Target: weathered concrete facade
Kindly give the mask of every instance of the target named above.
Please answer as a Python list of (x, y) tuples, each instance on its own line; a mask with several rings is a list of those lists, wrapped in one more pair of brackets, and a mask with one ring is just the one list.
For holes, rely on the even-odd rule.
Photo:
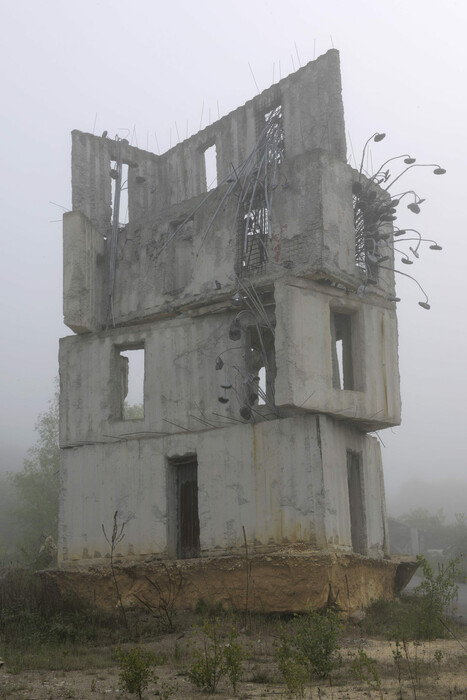
[[(103, 558), (110, 551), (101, 526), (111, 529), (114, 512), (126, 530), (118, 553), (124, 559), (145, 558), (177, 559), (242, 554), (246, 540), (251, 554), (269, 552), (292, 543), (312, 552), (317, 550), (382, 559), (388, 552), (383, 479), (379, 443), (367, 433), (400, 423), (400, 401), (393, 273), (385, 269), (362, 296), (363, 269), (356, 263), (352, 185), (357, 175), (347, 164), (338, 54), (334, 49), (160, 157), (123, 142), (73, 131), (72, 169), (73, 211), (64, 215), (64, 318), (75, 334), (60, 341), (62, 482), (60, 509), (59, 559), (61, 566)], [(129, 420), (124, 409), (129, 364), (123, 353), (134, 348), (144, 352), (144, 393), (141, 417)], [(120, 228), (111, 175), (127, 165), (129, 223)], [(207, 190), (205, 151), (216, 146), (217, 186)]]

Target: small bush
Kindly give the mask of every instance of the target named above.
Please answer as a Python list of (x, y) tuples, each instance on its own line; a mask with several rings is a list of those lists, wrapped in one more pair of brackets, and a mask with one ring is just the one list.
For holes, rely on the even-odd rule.
[(273, 682), (273, 677), (269, 669), (261, 666), (257, 666), (253, 670), (249, 678), (249, 682), (253, 683), (262, 684), (268, 684)]
[(195, 686), (210, 693), (215, 693), (220, 680), (227, 675), (235, 694), (237, 691), (239, 682), (243, 675), (243, 662), (246, 657), (243, 647), (238, 641), (238, 635), (232, 627), (226, 640), (221, 633), (221, 623), (219, 618), (207, 618), (202, 625), (202, 649), (194, 648), (191, 656), (192, 662), (188, 669), (188, 677)]
[(308, 668), (296, 651), (288, 642), (286, 638), (282, 637), (281, 642), (276, 648), (276, 659), (279, 671), (287, 687), (289, 693), (296, 698), (303, 698), (305, 693), (305, 685), (310, 680)]
[(245, 651), (242, 645), (238, 640), (236, 632), (233, 627), (230, 632), (229, 639), (225, 645), (223, 650), (225, 671), (233, 690), (234, 694), (236, 694), (238, 689), (238, 684), (243, 676), (243, 663), (246, 657)]
[(338, 638), (341, 630), (341, 624), (339, 616), (335, 611), (329, 610), (324, 614), (311, 610), (304, 615), (298, 615), (282, 630), (280, 641), (276, 646), (275, 654), (281, 674), (290, 692), (297, 697), (303, 697), (305, 683), (313, 678), (328, 678), (340, 662)]
[(351, 670), (355, 678), (367, 684), (369, 688), (376, 690), (382, 699), (384, 697), (382, 687), (381, 678), (377, 668), (376, 661), (367, 655), (361, 647), (359, 647), (357, 653), (357, 657), (352, 661)]
[(156, 664), (158, 660), (157, 656), (153, 653), (146, 649), (141, 647), (134, 647), (125, 652), (121, 648), (117, 650), (120, 665), (119, 682), (121, 688), (125, 691), (137, 695), (140, 700), (142, 698), (142, 694), (151, 680), (158, 681), (158, 676), (154, 673), (153, 668)]
[(188, 670), (188, 676), (191, 682), (197, 687), (207, 692), (214, 693), (220, 680), (226, 672), (222, 645), (220, 637), (220, 622), (218, 618), (213, 619), (215, 620), (206, 619), (201, 627), (203, 636), (201, 649), (195, 648), (192, 652), (192, 662)]

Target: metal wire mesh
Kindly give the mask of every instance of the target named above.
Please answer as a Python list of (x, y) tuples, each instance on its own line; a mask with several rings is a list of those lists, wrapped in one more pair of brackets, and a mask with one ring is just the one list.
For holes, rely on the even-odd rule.
[(236, 273), (240, 276), (247, 274), (260, 272), (264, 270), (269, 256), (268, 245), (271, 238), (271, 210), (272, 200), (277, 178), (277, 169), (284, 157), (284, 134), (282, 114), (282, 108), (281, 104), (265, 114), (265, 124), (259, 137), (255, 151), (256, 162), (248, 173), (241, 192), (240, 222), (238, 236)]

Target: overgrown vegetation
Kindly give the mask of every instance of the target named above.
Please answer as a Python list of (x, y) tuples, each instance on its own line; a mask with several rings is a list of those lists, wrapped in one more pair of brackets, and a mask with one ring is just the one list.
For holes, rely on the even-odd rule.
[(98, 667), (112, 665), (112, 653), (109, 645), (119, 644), (144, 636), (152, 636), (158, 632), (156, 627), (136, 614), (130, 623), (130, 629), (125, 628), (118, 611), (109, 613), (87, 605), (74, 596), (62, 595), (52, 579), (45, 574), (38, 574), (24, 567), (11, 567), (0, 574), (0, 654), (10, 671), (30, 669), (53, 668), (59, 670), (67, 670), (92, 666)]
[(386, 636), (389, 640), (431, 640), (450, 636), (447, 616), (456, 600), (458, 588), (456, 582), (459, 572), (460, 560), (455, 558), (445, 566), (440, 564), (436, 571), (424, 557), (420, 556), (418, 558), (424, 578), (411, 595), (404, 595), (392, 601), (380, 600), (374, 602), (367, 610), (364, 627), (367, 634)]
[(342, 625), (339, 614), (333, 610), (328, 610), (323, 613), (311, 609), (305, 614), (297, 616), (281, 629), (280, 639), (275, 648), (275, 654), (279, 670), (290, 693), (298, 697), (304, 697), (305, 685), (315, 678), (330, 678), (332, 672), (340, 663), (339, 644), (338, 640)]
[(47, 537), (57, 541), (60, 450), (58, 439), (58, 389), (47, 410), (39, 415), (36, 425), (38, 436), (37, 442), (28, 452), (22, 471), (1, 477), (0, 512), (0, 557), (8, 563), (22, 561), (34, 568), (39, 569), (52, 563), (54, 552), (42, 547)]
[(425, 623), (419, 627), (424, 638), (431, 639), (444, 636), (446, 628), (446, 612), (450, 610), (457, 599), (458, 589), (456, 582), (459, 577), (461, 562), (460, 558), (453, 559), (446, 564), (438, 564), (437, 573), (425, 557), (420, 556), (416, 558), (420, 564), (424, 578), (414, 591), (415, 595), (420, 601), (421, 612), (420, 617)]
[[(447, 634), (447, 630), (429, 626), (430, 620), (438, 617), (440, 600), (444, 604), (452, 600), (452, 570), (434, 572), (424, 565), (425, 581), (417, 594), (392, 601), (376, 601), (367, 611), (365, 620), (347, 632), (339, 611), (311, 611), (287, 618), (251, 614), (251, 630), (243, 627), (244, 611), (215, 613), (200, 604), (198, 613), (180, 616), (176, 633), (168, 633), (153, 615), (128, 609), (127, 629), (119, 612), (105, 613), (84, 605), (74, 598), (61, 596), (49, 575), (17, 568), (0, 578), (0, 656), (4, 658), (7, 671), (15, 673), (29, 668), (62, 670), (89, 669), (119, 666), (120, 690), (139, 697), (181, 698), (202, 691), (241, 694), (243, 680), (279, 688), (279, 693), (297, 698), (316, 697), (317, 689), (329, 684), (328, 698), (353, 676), (362, 692), (374, 697), (390, 697), (388, 687), (401, 698), (422, 696), (428, 682), (433, 684), (450, 662), (446, 654), (420, 641), (422, 633), (431, 640), (437, 634)], [(384, 664), (371, 653), (374, 643), (368, 640), (370, 630), (391, 645), (389, 661)], [(457, 637), (461, 634), (448, 619), (447, 624)]]

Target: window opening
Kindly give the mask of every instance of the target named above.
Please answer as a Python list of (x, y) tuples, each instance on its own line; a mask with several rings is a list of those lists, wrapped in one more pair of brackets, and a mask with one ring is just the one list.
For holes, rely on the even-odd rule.
[(205, 169), (206, 185), (206, 190), (208, 191), (217, 187), (217, 151), (216, 146), (215, 144), (205, 149), (204, 154)]
[(367, 549), (366, 524), (366, 517), (364, 507), (363, 480), (362, 475), (362, 464), (361, 455), (355, 452), (349, 450), (347, 453), (347, 471), (351, 534), (352, 548), (356, 553), (365, 554)]
[(122, 162), (119, 170), (117, 161), (111, 161), (111, 168), (110, 172), (111, 178), (112, 204), (112, 218), (115, 212), (118, 218), (118, 228), (122, 228), (129, 222), (128, 193), (128, 165)]
[(260, 327), (252, 326), (248, 328), (247, 339), (249, 351), (247, 355), (247, 370), (251, 381), (248, 385), (248, 403), (259, 406), (264, 405), (274, 406), (274, 383), (276, 374), (275, 359), (274, 334), (270, 329)]
[(173, 493), (169, 494), (169, 509), (171, 513), (169, 526), (173, 547), (176, 558), (182, 559), (200, 557), (200, 532), (198, 502), (198, 466), (196, 455), (178, 459), (169, 459), (169, 487)]
[(145, 352), (144, 347), (133, 347), (131, 348), (120, 348), (119, 353), (120, 385), (120, 415), (123, 420), (144, 419), (144, 398)]
[(345, 390), (352, 390), (355, 388), (354, 383), (354, 373), (352, 351), (352, 316), (349, 314), (337, 313), (331, 312), (332, 357), (333, 383), (334, 388)]

